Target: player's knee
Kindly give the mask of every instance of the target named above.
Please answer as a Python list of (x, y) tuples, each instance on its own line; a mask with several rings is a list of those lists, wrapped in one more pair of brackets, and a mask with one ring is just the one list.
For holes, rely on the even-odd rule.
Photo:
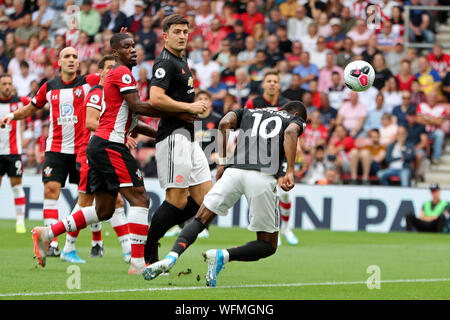
[(135, 207), (142, 207), (149, 208), (150, 202), (150, 201), (149, 197), (144, 188), (140, 188), (135, 192), (134, 192), (132, 198), (127, 200), (130, 202), (130, 206)]
[(107, 205), (101, 205), (101, 206), (97, 204), (96, 207), (96, 212), (98, 217), (100, 221), (102, 221), (110, 219), (113, 215), (115, 210), (115, 206)]
[(58, 199), (59, 197), (60, 188), (56, 185), (53, 183), (46, 183), (44, 186), (44, 198), (47, 199)]

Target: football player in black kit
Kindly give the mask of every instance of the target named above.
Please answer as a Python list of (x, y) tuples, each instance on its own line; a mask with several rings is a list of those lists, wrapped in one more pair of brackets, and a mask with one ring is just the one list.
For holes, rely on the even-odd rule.
[[(195, 140), (199, 143), (207, 158), (212, 178), (214, 178), (216, 173), (218, 157), (216, 136), (217, 129), (222, 116), (219, 114), (213, 111), (212, 100), (212, 95), (207, 91), (201, 90), (196, 93), (196, 100), (200, 100), (205, 101), (208, 107), (208, 110), (198, 115), (198, 119), (194, 122)], [(166, 233), (164, 237), (170, 237), (177, 236), (181, 231), (185, 223), (183, 223), (175, 226)], [(201, 238), (209, 238), (209, 231), (206, 227), (198, 237)]]
[[(172, 117), (162, 117), (159, 124), (156, 140), (156, 156), (158, 177), (161, 188), (166, 189), (166, 196), (165, 200), (153, 215), (148, 233), (145, 249), (145, 263), (153, 263), (158, 261), (158, 241), (172, 227), (188, 220), (196, 214), (204, 196), (212, 187), (211, 176), (207, 159), (200, 146), (194, 140), (194, 124)], [(167, 17), (162, 21), (164, 48), (155, 60), (153, 68), (153, 75), (150, 86), (150, 101), (153, 107), (165, 111), (173, 111), (181, 108), (188, 112), (201, 106), (204, 113), (208, 109), (205, 101), (195, 101), (194, 80), (186, 59), (185, 52), (187, 46), (189, 23), (182, 15), (175, 14)]]
[[(281, 87), (279, 74), (277, 70), (271, 70), (267, 71), (264, 75), (263, 82), (262, 81), (263, 94), (252, 99), (247, 100), (245, 107), (250, 109), (265, 108), (273, 110), (279, 110), (280, 107), (289, 101), (286, 97), (281, 96), (280, 91)], [(290, 245), (296, 245), (300, 242), (297, 237), (293, 232), (289, 226), (289, 220), (291, 212), (291, 208), (292, 202), (290, 198), (289, 192), (284, 191), (282, 188), (278, 188), (278, 192), (280, 197), (280, 207), (282, 223), (281, 224), (281, 233)], [(278, 246), (282, 245), (281, 237), (279, 237)]]
[[(175, 242), (170, 253), (164, 259), (146, 267), (143, 273), (145, 280), (152, 280), (162, 273), (171, 269), (175, 264), (178, 258), (196, 239), (198, 234), (218, 215), (227, 215), (229, 210), (240, 198), (244, 194), (249, 205), (249, 230), (257, 232), (257, 240), (249, 242), (245, 245), (228, 249), (214, 249), (206, 251), (203, 256), (208, 265), (206, 280), (207, 286), (216, 286), (216, 279), (224, 264), (233, 261), (256, 261), (274, 254), (277, 247), (279, 224), (279, 219), (277, 195), (277, 183), (286, 191), (291, 190), (294, 186), (294, 169), (298, 138), (306, 127), (305, 121), (307, 114), (305, 106), (299, 100), (286, 103), (279, 111), (264, 109), (257, 109), (253, 110), (245, 108), (230, 112), (220, 121), (218, 141), (220, 157), (220, 163), (217, 174), (217, 182), (204, 198), (203, 204), (193, 220), (186, 225)], [(240, 129), (238, 141), (233, 157), (227, 161), (227, 130)], [(287, 167), (285, 172), (282, 164), (285, 156)]]

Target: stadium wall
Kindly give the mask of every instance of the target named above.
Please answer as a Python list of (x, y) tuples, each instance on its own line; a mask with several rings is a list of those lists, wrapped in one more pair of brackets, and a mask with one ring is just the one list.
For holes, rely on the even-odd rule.
[[(315, 186), (298, 184), (291, 192), (292, 202), (292, 216), (290, 222), (293, 226), (308, 230), (320, 228), (338, 231), (358, 231), (381, 232), (400, 231), (404, 229), (404, 222), (403, 215), (408, 212), (420, 213), (423, 202), (430, 199), (429, 189), (373, 186)], [(24, 176), (23, 184), (27, 198), (26, 215), (29, 220), (42, 220), (43, 192), (43, 186), (40, 176)], [(246, 200), (242, 198), (230, 211), (229, 215), (225, 217), (220, 217), (214, 222), (223, 227), (237, 226), (246, 227), (248, 223), (247, 206)], [(15, 212), (13, 201), (13, 196), (8, 179), (4, 178), (0, 191), (0, 219), (15, 219)], [(64, 217), (69, 214), (77, 199), (77, 190), (75, 185), (67, 185), (62, 190), (62, 194), (59, 201), (60, 217)], [(150, 213), (153, 213), (164, 199), (164, 192), (160, 188), (157, 179), (145, 178), (145, 185), (151, 200)], [(442, 190), (441, 198), (450, 200), (450, 190)]]

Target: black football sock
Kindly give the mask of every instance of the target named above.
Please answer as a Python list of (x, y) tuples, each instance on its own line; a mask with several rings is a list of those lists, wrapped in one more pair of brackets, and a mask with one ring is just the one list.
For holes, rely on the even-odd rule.
[(249, 242), (242, 246), (229, 249), (225, 249), (229, 252), (229, 261), (256, 261), (260, 259), (265, 258), (275, 253), (276, 249), (269, 243), (265, 241), (259, 240)]
[(200, 207), (191, 196), (188, 196), (188, 201), (186, 206), (183, 210), (179, 217), (177, 219), (177, 224), (181, 224), (187, 221), (196, 215)]
[(199, 233), (202, 232), (205, 227), (206, 226), (197, 219), (195, 217), (193, 220), (186, 224), (174, 244), (171, 251), (176, 252), (179, 256), (196, 240)]
[(150, 264), (158, 261), (158, 242), (165, 234), (169, 229), (179, 223), (179, 217), (183, 215), (183, 209), (182, 211), (165, 200), (161, 205), (155, 212), (152, 217), (148, 233), (147, 240), (144, 251), (145, 262)]

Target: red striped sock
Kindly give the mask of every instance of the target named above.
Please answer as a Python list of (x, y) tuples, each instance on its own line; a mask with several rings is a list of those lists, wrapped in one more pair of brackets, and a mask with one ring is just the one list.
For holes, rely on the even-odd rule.
[(131, 257), (132, 261), (137, 265), (145, 265), (144, 258), (144, 249), (148, 231), (148, 208), (140, 207), (130, 207), (128, 218), (129, 220), (129, 226), (131, 245)]
[(17, 222), (24, 224), (26, 199), (25, 194), (23, 188), (24, 187), (20, 184), (12, 187), (12, 189), (14, 196), (14, 200), (16, 212)]
[(61, 221), (51, 226), (52, 233), (55, 237), (65, 232), (71, 232), (78, 231), (85, 228), (89, 224), (95, 223), (99, 221), (95, 211), (95, 207), (91, 206), (93, 207), (88, 207), (84, 208), (65, 218)]
[(286, 203), (282, 201), (280, 201), (281, 217), (282, 221), (286, 222), (289, 221), (290, 214), (291, 210), (291, 202)]
[(113, 216), (110, 221), (113, 228), (121, 244), (123, 253), (127, 253), (131, 252), (131, 248), (129, 232), (129, 227), (124, 212), (124, 208), (122, 207), (116, 209)]

